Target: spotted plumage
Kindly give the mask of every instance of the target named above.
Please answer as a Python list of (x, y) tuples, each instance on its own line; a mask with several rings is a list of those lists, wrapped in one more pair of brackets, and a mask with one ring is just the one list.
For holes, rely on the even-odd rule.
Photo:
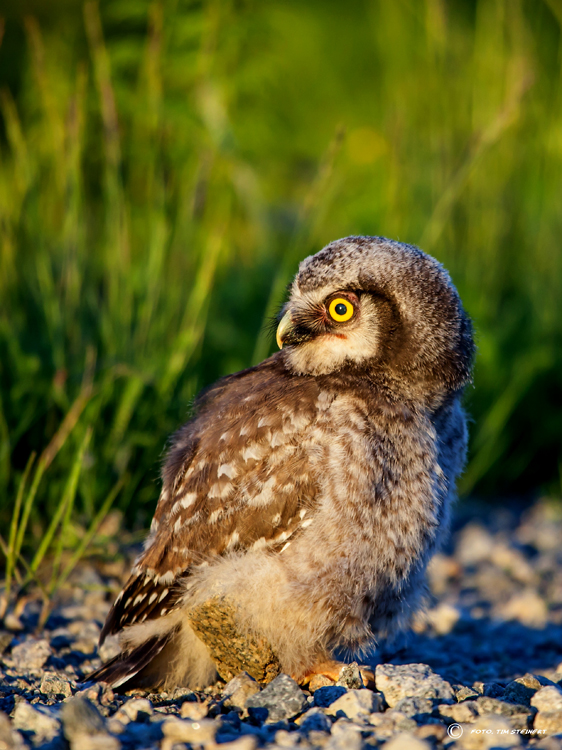
[(329, 661), (334, 647), (358, 649), (407, 624), (423, 597), (425, 567), (447, 531), (450, 505), (466, 451), (466, 425), (459, 399), (471, 373), (473, 346), (470, 322), (447, 273), (436, 261), (415, 247), (376, 237), (351, 237), (334, 242), (302, 262), (279, 321), (278, 342), (283, 349), (257, 366), (224, 378), (201, 394), (195, 403), (194, 418), (175, 434), (163, 471), (163, 486), (148, 539), (128, 581), (109, 614), (101, 635), (120, 632), (122, 653), (94, 675), (117, 686), (203, 684), (213, 681), (216, 670), (207, 650), (189, 626), (189, 611), (215, 595), (225, 596), (236, 609), (240, 627), (265, 637), (279, 656), (283, 670), (301, 679)]

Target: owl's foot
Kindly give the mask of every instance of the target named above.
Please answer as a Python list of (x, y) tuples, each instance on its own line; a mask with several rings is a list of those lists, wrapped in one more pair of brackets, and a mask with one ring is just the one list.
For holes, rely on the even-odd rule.
[[(339, 679), (341, 671), (347, 665), (341, 662), (330, 660), (317, 664), (303, 676), (299, 678), (295, 678), (300, 685), (306, 686), (317, 676), (324, 676), (335, 682)], [(375, 689), (375, 676), (373, 671), (370, 667), (360, 666), (359, 669), (365, 687), (371, 689)]]

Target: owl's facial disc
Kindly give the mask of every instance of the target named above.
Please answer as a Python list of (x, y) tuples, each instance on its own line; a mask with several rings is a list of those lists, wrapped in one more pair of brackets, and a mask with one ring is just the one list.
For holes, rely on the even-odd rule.
[(371, 358), (376, 354), (378, 340), (377, 329), (377, 314), (371, 295), (345, 290), (330, 292), (294, 294), (283, 312), (277, 331), (277, 342), (280, 348), (287, 346), (287, 357), (293, 369), (300, 374), (325, 374), (339, 369), (346, 363), (359, 363)]

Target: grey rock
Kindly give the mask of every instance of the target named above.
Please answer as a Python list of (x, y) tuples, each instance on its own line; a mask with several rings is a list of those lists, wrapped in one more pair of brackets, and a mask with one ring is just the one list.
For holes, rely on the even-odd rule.
[(11, 659), (16, 669), (21, 670), (26, 670), (41, 669), (53, 653), (49, 643), (45, 638), (38, 640), (28, 640), (13, 647), (11, 654)]
[(107, 732), (104, 719), (98, 710), (90, 701), (83, 697), (77, 695), (63, 704), (60, 715), (62, 720), (64, 735), (68, 741), (72, 743), (75, 738), (84, 735), (89, 735), (106, 734)]
[(223, 690), (222, 705), (226, 708), (231, 708), (238, 709), (244, 712), (247, 700), (253, 695), (259, 693), (261, 689), (259, 684), (246, 672), (242, 672), (227, 683)]
[(4, 713), (0, 711), (0, 750), (24, 750), (25, 745), (24, 744), (23, 739), (19, 732), (12, 727), (8, 716)]
[(562, 689), (556, 685), (547, 685), (549, 686), (542, 687), (533, 695), (530, 701), (530, 705), (538, 709), (539, 712), (546, 711), (562, 711)]
[(14, 636), (10, 631), (0, 630), (0, 656), (4, 653), (9, 646), (12, 641)]
[(431, 746), (427, 741), (418, 738), (409, 733), (402, 732), (389, 740), (384, 746), (385, 750), (431, 750)]
[(344, 719), (340, 719), (332, 726), (332, 733), (330, 738), (325, 746), (326, 750), (361, 750), (362, 744), (361, 727)]
[(318, 688), (314, 693), (314, 705), (318, 707), (327, 707), (342, 696), (346, 694), (346, 688), (339, 686), (333, 685)]
[(148, 720), (153, 713), (153, 707), (151, 702), (145, 698), (139, 698), (137, 699), (129, 700), (124, 703), (120, 710), (133, 722), (144, 721)]
[(463, 732), (461, 736), (456, 740), (455, 747), (459, 747), (465, 750), (495, 750), (501, 748), (506, 748), (519, 747), (521, 743), (521, 739), (518, 733), (512, 734), (512, 727), (504, 717), (490, 715), (482, 717)]
[(425, 664), (413, 664), (401, 665), (383, 664), (377, 666), (375, 677), (377, 690), (383, 693), (385, 699), (389, 706), (394, 707), (402, 698), (415, 697), (426, 698), (443, 702), (453, 702), (454, 694), (450, 684), (434, 672)]
[(431, 714), (433, 710), (433, 701), (427, 698), (413, 697), (408, 697), (400, 700), (394, 707), (395, 710), (400, 712), (407, 717), (420, 721), (428, 718)]
[(265, 687), (261, 692), (249, 697), (246, 702), (246, 707), (250, 716), (257, 721), (268, 723), (273, 723), (292, 718), (304, 710), (307, 705), (306, 697), (296, 682), (289, 676), (285, 674), (280, 674)]
[(208, 711), (209, 707), (207, 703), (190, 701), (183, 701), (180, 711), (180, 717), (186, 719), (190, 719), (194, 721), (197, 721), (204, 718), (208, 715)]
[(382, 705), (382, 697), (367, 689), (354, 689), (348, 691), (332, 703), (325, 709), (326, 713), (339, 717), (345, 717), (352, 720), (366, 720), (372, 713), (381, 711)]
[(471, 723), (477, 720), (480, 715), (476, 701), (463, 701), (465, 702), (449, 705), (447, 704), (438, 706), (439, 713), (445, 720), (450, 719), (455, 723)]
[(36, 744), (54, 739), (59, 733), (60, 729), (60, 722), (49, 708), (40, 705), (32, 706), (22, 699), (16, 706), (13, 718), (13, 724), (14, 728), (28, 732), (32, 732), (35, 736), (35, 740)]
[(536, 730), (540, 730), (548, 735), (562, 733), (562, 711), (540, 711), (535, 718), (534, 725), (533, 725)]
[(522, 704), (515, 704), (488, 697), (482, 696), (475, 702), (478, 710), (481, 715), (487, 715), (494, 714), (509, 718), (512, 728), (522, 730), (526, 729), (531, 725), (534, 714), (534, 710)]
[(521, 677), (516, 679), (507, 685), (503, 697), (504, 700), (525, 705), (529, 705), (532, 697), (541, 687), (555, 684), (550, 680), (542, 676), (536, 676), (532, 674), (526, 674)]
[(472, 688), (462, 685), (454, 685), (453, 688), (455, 695), (456, 700), (459, 702), (467, 700), (471, 700), (478, 697), (479, 693)]
[(173, 744), (166, 747), (171, 747), (177, 743), (190, 743), (198, 745), (210, 742), (214, 740), (218, 726), (216, 722), (210, 719), (206, 719), (196, 722), (187, 720), (183, 720), (173, 717), (168, 717), (162, 725), (162, 731), (165, 737), (170, 740)]
[(56, 696), (69, 697), (72, 693), (70, 682), (66, 679), (58, 674), (51, 672), (46, 672), (42, 679), (40, 687), (40, 692), (44, 694)]
[(360, 689), (365, 687), (361, 673), (357, 662), (353, 662), (344, 666), (340, 671), (336, 685), (350, 689)]
[(297, 723), (303, 732), (307, 734), (311, 731), (324, 732), (329, 732), (331, 728), (332, 723), (328, 717), (321, 708), (314, 707), (302, 715), (297, 721)]
[(562, 750), (562, 735), (561, 733), (553, 736), (543, 738), (533, 746), (537, 750)]

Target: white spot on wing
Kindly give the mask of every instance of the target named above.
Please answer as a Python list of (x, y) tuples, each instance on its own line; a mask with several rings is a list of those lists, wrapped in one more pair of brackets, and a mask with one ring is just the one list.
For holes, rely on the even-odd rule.
[(252, 506), (262, 507), (271, 502), (274, 498), (274, 494), (273, 490), (276, 485), (276, 480), (274, 477), (270, 477), (264, 484), (261, 490), (257, 495), (248, 498), (248, 503)]
[(149, 605), (153, 603), (157, 598), (158, 597), (158, 593), (157, 592), (153, 592), (150, 596), (148, 602)]
[(281, 552), (285, 551), (290, 545), (291, 543), (289, 540), (282, 548), (280, 551)]
[(211, 525), (216, 523), (220, 518), (223, 514), (223, 510), (222, 508), (218, 508), (218, 509), (212, 512), (209, 517), (208, 522)]
[(141, 594), (137, 595), (133, 602), (133, 606), (135, 606), (141, 603), (146, 597), (146, 593)]
[(161, 593), (158, 600), (160, 602), (166, 597), (169, 592), (169, 588), (165, 588)]
[(257, 540), (256, 540), (252, 546), (252, 549), (257, 550), (257, 549), (261, 549), (265, 547), (267, 543), (265, 537), (261, 537)]
[(313, 523), (313, 519), (307, 519), (306, 521), (302, 522), (301, 527), (303, 529), (308, 527)]
[(263, 455), (262, 448), (255, 443), (254, 443), (244, 448), (244, 449), (241, 453), (242, 460), (246, 462), (249, 460), (260, 460)]
[(227, 476), (230, 479), (234, 478), (236, 474), (234, 467), (230, 463), (220, 464), (217, 473), (218, 479), (223, 475)]
[(171, 583), (174, 581), (175, 577), (174, 571), (170, 570), (164, 574), (158, 577), (157, 579), (157, 583), (166, 585)]
[(238, 542), (240, 537), (238, 532), (234, 531), (231, 536), (226, 546), (226, 550), (232, 549)]
[(184, 508), (188, 508), (194, 503), (197, 498), (197, 493), (191, 492), (183, 496), (179, 501), (179, 505)]

